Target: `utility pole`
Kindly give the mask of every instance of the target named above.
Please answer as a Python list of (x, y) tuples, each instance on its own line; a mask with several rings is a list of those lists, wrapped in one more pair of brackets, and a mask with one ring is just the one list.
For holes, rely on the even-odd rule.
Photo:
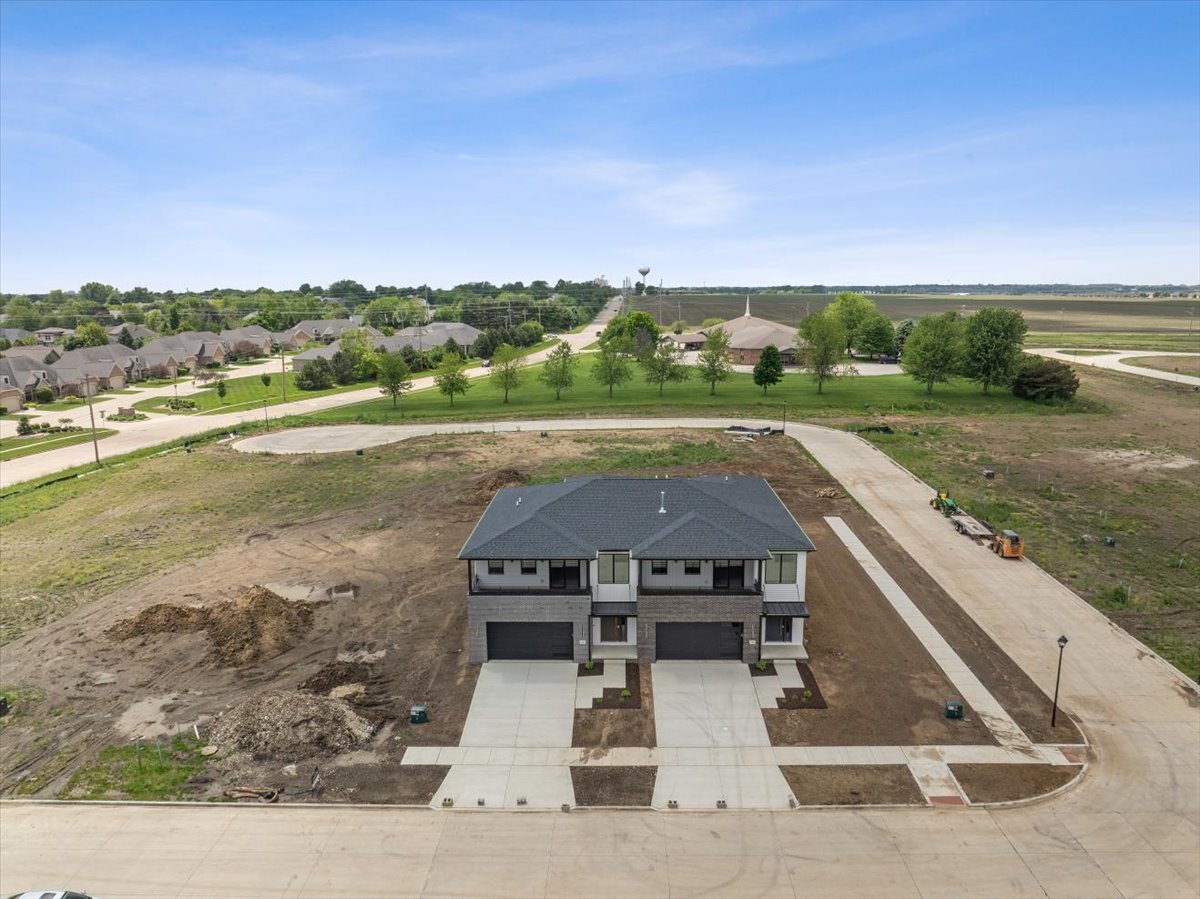
[(97, 467), (100, 467), (100, 459), (98, 449), (98, 441), (96, 433), (96, 428), (94, 412), (91, 396), (90, 385), (91, 377), (85, 374), (84, 379), (84, 388), (90, 417), (92, 438), (95, 460)]
[(265, 426), (269, 431), (268, 401), (267, 398), (263, 397), (264, 421)]

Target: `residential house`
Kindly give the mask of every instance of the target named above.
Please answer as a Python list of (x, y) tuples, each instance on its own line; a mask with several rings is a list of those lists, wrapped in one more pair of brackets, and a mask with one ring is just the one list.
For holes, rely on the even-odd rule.
[(0, 409), (7, 413), (19, 412), (23, 408), (24, 398), (23, 391), (19, 388), (4, 381), (2, 373), (0, 376)]
[(176, 365), (192, 370), (214, 364), (223, 364), (231, 351), (229, 345), (219, 334), (206, 331), (188, 331), (173, 335), (160, 337), (143, 345), (139, 351), (145, 359), (148, 367), (158, 370), (168, 366), (171, 359)]
[(300, 372), (311, 362), (317, 358), (330, 359), (340, 350), (340, 344), (335, 340), (332, 344), (313, 347), (291, 356), (291, 367), (294, 372)]
[(39, 343), (46, 346), (50, 346), (69, 337), (74, 335), (74, 329), (54, 327), (45, 327), (34, 332)]
[(121, 363), (111, 359), (107, 360), (89, 361), (85, 359), (65, 360), (67, 354), (51, 368), (51, 375), (59, 396), (67, 395), (80, 396), (94, 395), (102, 390), (120, 390), (126, 387), (125, 372)]
[(268, 355), (272, 353), (275, 342), (272, 332), (258, 325), (252, 325), (231, 329), (227, 329), (220, 332), (220, 338), (229, 345), (231, 358), (250, 358)]
[(133, 340), (149, 341), (158, 337), (158, 334), (145, 326), (141, 324), (131, 323), (121, 323), (107, 328), (106, 332), (111, 342), (117, 342), (123, 330), (127, 330)]
[(361, 329), (371, 337), (382, 337), (383, 333), (373, 327), (364, 325), (358, 317), (323, 320), (304, 320), (284, 333), (287, 344), (299, 346), (312, 341), (318, 341), (328, 344), (339, 338), (344, 331)]
[(51, 364), (59, 358), (61, 354), (55, 348), (42, 345), (35, 345), (31, 346), (14, 346), (2, 352), (4, 356), (12, 358), (25, 358), (46, 365)]
[(427, 324), (399, 329), (391, 337), (375, 342), (390, 352), (396, 352), (405, 346), (412, 346), (420, 350), (428, 349), (434, 346), (442, 346), (451, 338), (465, 352), (469, 351), (474, 342), (483, 332), (475, 327), (459, 322), (432, 322)]
[(765, 479), (733, 475), (674, 479), (583, 477), (552, 484), (502, 489), (493, 499), (458, 555), (467, 562), (469, 660), (634, 658), (646, 662), (661, 659), (734, 659), (749, 663), (771, 658), (807, 658), (804, 646), (806, 559), (814, 546)]
[[(147, 376), (147, 368), (140, 350), (133, 350), (117, 342), (106, 345), (94, 347), (85, 347), (65, 352), (51, 366), (56, 371), (76, 370), (101, 379), (103, 389), (122, 389), (129, 383), (141, 380)], [(120, 367), (121, 375), (115, 380), (121, 382), (119, 387), (107, 372), (113, 363)]]
[(31, 336), (32, 332), (21, 328), (0, 328), (0, 339), (7, 340), (14, 344), (21, 340)]
[(18, 391), (23, 402), (33, 401), (38, 389), (43, 386), (49, 386), (56, 397), (60, 394), (56, 377), (52, 374), (48, 365), (22, 356), (6, 356), (0, 357), (0, 386), (5, 392), (5, 404), (6, 410), (14, 399), (11, 395), (12, 390)]

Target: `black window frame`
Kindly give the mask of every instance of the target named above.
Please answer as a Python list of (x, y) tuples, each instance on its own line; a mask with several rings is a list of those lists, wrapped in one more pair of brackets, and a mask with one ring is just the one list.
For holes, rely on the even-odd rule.
[[(581, 572), (581, 566), (579, 560), (549, 560), (549, 585), (551, 589), (580, 589), (582, 585)], [(567, 577), (567, 573), (574, 571), (574, 578)]]
[[(505, 572), (505, 561), (489, 559), (487, 562), (487, 574), (492, 575), (503, 575)], [(497, 565), (500, 570), (495, 570)]]
[(694, 576), (702, 574), (702, 564), (700, 560), (684, 560), (684, 574)]
[(536, 575), (538, 571), (538, 565), (537, 560), (521, 560), (520, 565), (520, 573), (523, 575)]
[[(669, 574), (669, 561), (664, 559), (652, 559), (650, 562), (650, 574), (653, 576), (665, 576)], [(661, 565), (661, 570), (658, 569)]]

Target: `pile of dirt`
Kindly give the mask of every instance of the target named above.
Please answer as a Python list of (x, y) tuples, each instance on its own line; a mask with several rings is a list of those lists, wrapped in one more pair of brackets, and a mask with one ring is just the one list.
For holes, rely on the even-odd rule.
[(493, 494), (500, 489), (524, 485), (528, 478), (527, 474), (515, 468), (502, 468), (479, 477), (476, 481), (477, 491), (481, 494)]
[(841, 491), (834, 487), (823, 487), (815, 490), (815, 497), (833, 499), (841, 498), (842, 494)]
[(362, 685), (372, 678), (372, 670), (370, 665), (360, 662), (343, 661), (339, 660), (325, 665), (314, 674), (299, 684), (298, 690), (327, 695), (335, 688), (347, 685)]
[(106, 632), (108, 636), (120, 640), (160, 633), (174, 634), (204, 631), (211, 638), (213, 659), (222, 666), (241, 666), (280, 655), (298, 643), (312, 625), (315, 604), (289, 601), (260, 586), (253, 586), (237, 599), (206, 607), (187, 607), (168, 604), (157, 604), (146, 609), (133, 618), (119, 622)]
[(212, 729), (211, 742), (219, 747), (246, 751), (260, 757), (279, 758), (302, 758), (320, 754), (336, 754), (357, 747), (371, 736), (372, 726), (342, 701), (298, 691), (268, 691), (253, 696), (220, 717)]

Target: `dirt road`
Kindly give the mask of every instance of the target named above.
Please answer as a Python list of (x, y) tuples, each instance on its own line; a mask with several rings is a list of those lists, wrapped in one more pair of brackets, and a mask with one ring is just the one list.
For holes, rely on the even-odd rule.
[[(0, 892), (69, 879), (111, 896), (212, 894), (235, 895), (638, 895), (1135, 896), (1200, 896), (1200, 696), (1195, 685), (1033, 565), (996, 559), (956, 535), (938, 517), (921, 514), (932, 490), (857, 436), (807, 425), (790, 425), (787, 433), (798, 440), (1044, 690), (1053, 690), (1058, 634), (1070, 637), (1063, 670), (1062, 701), (1075, 712), (1093, 745), (1091, 773), (1079, 787), (1058, 798), (1006, 810), (921, 809), (697, 815), (647, 813), (450, 813), (340, 808), (157, 808), (5, 804), (0, 818), (0, 839), (6, 848)], [(714, 427), (723, 423), (711, 419), (644, 421), (556, 421), (505, 425), (559, 430)]]

